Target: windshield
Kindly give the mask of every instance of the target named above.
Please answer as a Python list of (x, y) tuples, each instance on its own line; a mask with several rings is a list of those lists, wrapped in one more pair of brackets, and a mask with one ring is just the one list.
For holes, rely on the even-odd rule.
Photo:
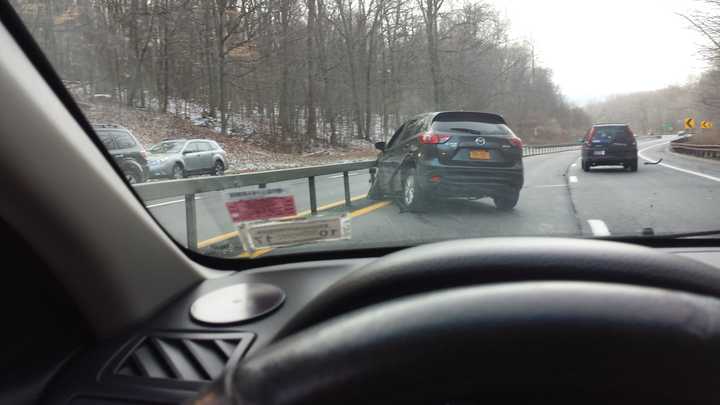
[(183, 148), (186, 142), (162, 142), (162, 143), (155, 145), (150, 148), (150, 153), (179, 153)]
[(498, 236), (649, 237), (680, 235), (720, 229), (720, 212), (717, 208), (720, 178), (720, 36), (720, 6), (717, 1), (621, 0), (555, 1), (533, 0), (334, 0), (256, 0), (248, 1), (162, 0), (10, 0), (90, 123), (109, 157), (163, 229), (181, 245), (201, 254), (233, 259), (311, 252), (411, 245), (449, 239)]

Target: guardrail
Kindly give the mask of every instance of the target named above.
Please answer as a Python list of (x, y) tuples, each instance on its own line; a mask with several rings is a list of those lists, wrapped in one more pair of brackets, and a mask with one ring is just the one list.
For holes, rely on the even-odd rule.
[(195, 205), (195, 196), (199, 193), (218, 191), (234, 188), (257, 185), (261, 188), (265, 188), (268, 183), (272, 183), (307, 178), (309, 191), (311, 212), (313, 214), (317, 213), (317, 201), (315, 177), (339, 173), (343, 173), (343, 177), (345, 200), (347, 206), (351, 205), (351, 197), (349, 179), (349, 172), (375, 168), (376, 160), (358, 162), (269, 171), (213, 177), (204, 177), (148, 183), (134, 185), (135, 190), (144, 201), (149, 201), (175, 197), (184, 196), (185, 202), (187, 237), (188, 248), (197, 250), (198, 243), (197, 236), (197, 219)]
[[(349, 172), (364, 170), (369, 170), (372, 178), (376, 164), (375, 160), (357, 162), (268, 171), (212, 177), (200, 177), (188, 179), (172, 180), (138, 184), (134, 185), (134, 189), (145, 202), (184, 196), (186, 220), (186, 233), (188, 248), (198, 250), (196, 201), (196, 194), (256, 185), (264, 189), (267, 184), (307, 178), (308, 184), (311, 213), (317, 214), (317, 200), (315, 178), (319, 176), (343, 173), (345, 205), (351, 206), (351, 196), (349, 178)], [(539, 145), (525, 146), (523, 150), (524, 157), (569, 151), (578, 149), (582, 146), (578, 144), (562, 144), (560, 145)]]
[(674, 152), (676, 152), (694, 156), (703, 158), (716, 159), (720, 159), (720, 145), (700, 145), (685, 143), (671, 142), (671, 147)]
[(572, 144), (543, 145), (525, 145), (523, 149), (523, 155), (524, 157), (540, 155), (552, 153), (556, 153), (581, 149), (582, 144), (574, 143)]

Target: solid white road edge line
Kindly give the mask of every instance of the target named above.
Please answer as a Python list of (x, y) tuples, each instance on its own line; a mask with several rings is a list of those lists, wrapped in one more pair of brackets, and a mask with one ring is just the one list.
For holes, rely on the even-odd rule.
[[(331, 175), (327, 177), (330, 179), (342, 178), (344, 174), (338, 174), (336, 175)], [(364, 174), (366, 173), (360, 173), (354, 172), (356, 173), (351, 172), (350, 174), (349, 172), (349, 176), (355, 176)]]
[[(185, 202), (184, 198), (179, 200), (175, 200), (159, 203), (154, 204), (146, 205), (146, 208), (152, 208), (169, 205), (181, 203)], [(206, 197), (196, 197), (195, 200), (201, 200), (205, 198)]]
[[(691, 170), (682, 168), (664, 163), (660, 162), (658, 165), (674, 170), (693, 175), (718, 182), (720, 182), (720, 178)], [(669, 143), (669, 141), (668, 141), (650, 146), (643, 149), (638, 152), (638, 156), (643, 159), (650, 162), (654, 162), (655, 160), (649, 158), (642, 153), (656, 147), (664, 145)]]
[(532, 189), (551, 188), (565, 188), (568, 186), (565, 184), (550, 184), (552, 185), (548, 185), (528, 186), (522, 188), (524, 189)]
[(610, 236), (610, 232), (606, 224), (602, 220), (594, 219), (587, 220), (587, 221), (592, 231), (594, 236)]

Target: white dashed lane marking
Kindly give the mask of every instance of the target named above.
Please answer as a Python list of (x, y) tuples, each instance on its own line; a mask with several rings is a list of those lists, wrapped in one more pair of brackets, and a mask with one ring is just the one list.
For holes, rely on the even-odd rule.
[(606, 224), (602, 220), (596, 219), (591, 219), (587, 221), (592, 231), (594, 236), (610, 236), (610, 232)]
[(569, 179), (570, 183), (577, 183), (578, 181), (578, 180), (577, 176), (569, 176)]

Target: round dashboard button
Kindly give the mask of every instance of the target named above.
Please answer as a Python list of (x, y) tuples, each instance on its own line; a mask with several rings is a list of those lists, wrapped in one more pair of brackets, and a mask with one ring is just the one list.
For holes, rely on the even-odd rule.
[(241, 322), (250, 320), (272, 312), (281, 306), (285, 299), (285, 294), (283, 290), (271, 284), (259, 283), (240, 283), (210, 292), (197, 299), (192, 305), (190, 311), (192, 318), (201, 322), (213, 324), (224, 324)]

